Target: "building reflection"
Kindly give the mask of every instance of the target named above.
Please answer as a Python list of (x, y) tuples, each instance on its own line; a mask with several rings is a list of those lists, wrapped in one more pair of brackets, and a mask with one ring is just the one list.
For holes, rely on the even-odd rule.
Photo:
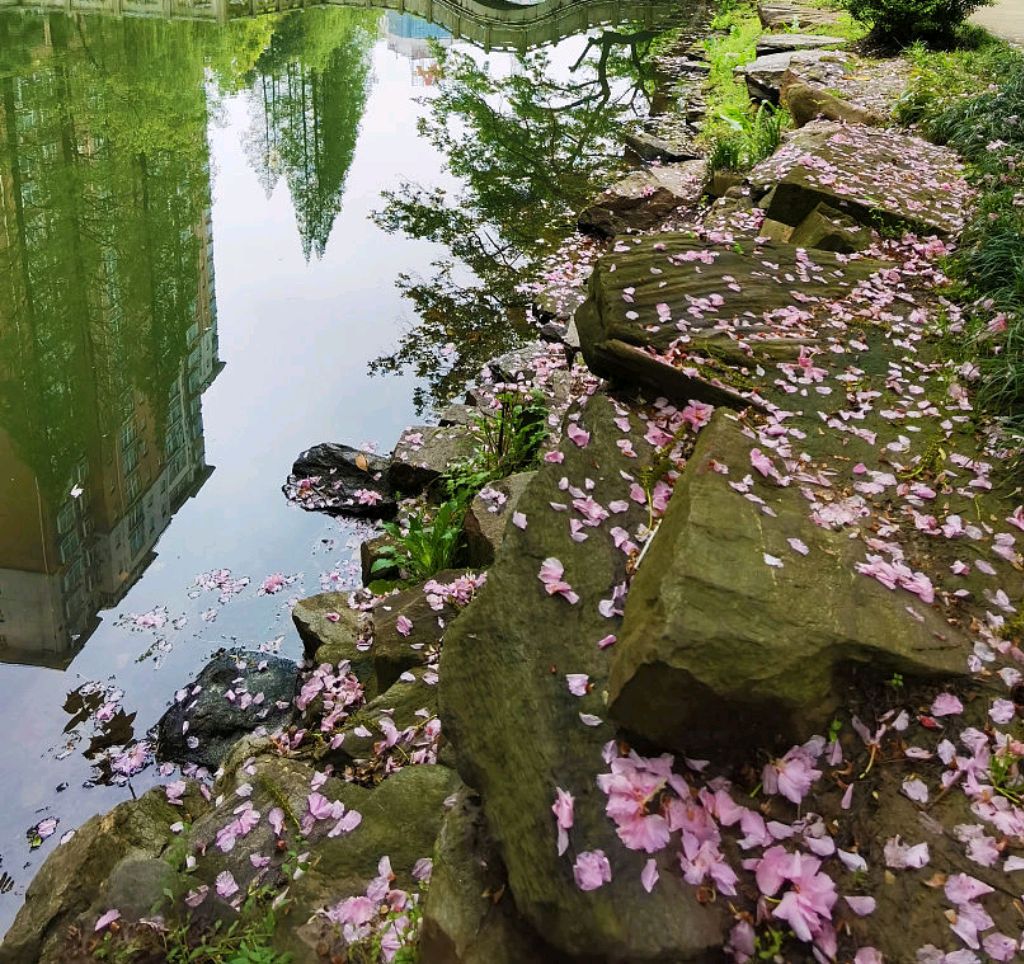
[[(212, 470), (205, 462), (201, 398), (219, 371), (208, 153), (185, 157), (181, 145), (205, 145), (206, 118), (201, 59), (190, 65), (186, 43), (165, 59), (164, 68), (186, 68), (173, 103), (146, 104), (152, 84), (134, 55), (154, 41), (153, 26), (100, 21), (82, 24), (58, 17), (0, 19), (0, 50), (29, 52), (23, 64), (0, 64), (0, 659), (64, 667), (96, 626), (98, 611), (116, 604), (154, 559), (153, 546), (183, 502), (196, 493)], [(145, 116), (146, 109), (162, 110), (163, 119), (140, 130), (119, 115)]]
[(389, 11), (381, 18), (381, 28), (389, 50), (409, 61), (412, 86), (432, 87), (439, 79), (439, 69), (433, 45), (450, 46), (453, 41), (451, 34), (444, 28), (407, 13)]

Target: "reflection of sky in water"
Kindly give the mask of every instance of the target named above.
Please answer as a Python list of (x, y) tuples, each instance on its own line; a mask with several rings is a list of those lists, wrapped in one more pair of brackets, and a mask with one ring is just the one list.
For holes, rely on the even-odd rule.
[[(93, 713), (107, 698), (123, 693), (123, 712), (112, 721), (121, 740), (133, 715), (136, 738), (157, 720), (175, 689), (221, 645), (259, 646), (279, 639), (286, 655), (300, 652), (286, 603), (351, 573), (352, 527), (287, 506), (279, 488), (297, 452), (318, 441), (378, 440), (385, 451), (412, 417), (413, 378), (368, 378), (367, 361), (390, 350), (415, 320), (394, 284), (399, 271), (428, 273), (431, 261), (445, 253), (438, 246), (386, 234), (369, 220), (383, 190), (410, 176), (426, 184), (446, 184), (441, 158), (415, 131), (432, 78), (427, 38), (444, 39), (444, 32), (404, 14), (381, 17), (381, 36), (365, 35), (370, 81), (362, 118), (344, 116), (351, 90), (296, 87), (289, 59), (309, 55), (330, 79), (333, 53), (300, 36), (290, 52), (285, 28), (278, 72), (224, 98), (207, 128), (213, 218), (200, 196), (197, 222), (166, 228), (174, 243), (159, 255), (147, 285), (174, 272), (173, 250), (185, 251), (186, 290), (200, 292), (184, 311), (204, 318), (168, 356), (181, 361), (150, 393), (160, 399), (178, 376), (188, 453), (177, 511), (162, 450), (168, 415), (135, 393), (139, 439), (123, 439), (153, 463), (142, 495), (113, 491), (125, 485), (123, 474), (102, 469), (121, 423), (102, 424), (102, 456), (83, 479), (82, 502), (72, 502), (66, 485), (50, 502), (11, 444), (6, 420), (36, 403), (28, 391), (0, 411), (0, 522), (9, 525), (0, 553), (0, 611), (25, 594), (26, 548), (51, 541), (51, 557), (69, 524), (57, 518), (64, 503), (81, 509), (82, 538), (98, 538), (86, 530), (85, 509), (100, 519), (108, 554), (90, 563), (103, 577), (86, 614), (113, 603), (114, 608), (72, 627), (86, 641), (77, 653), (61, 623), (59, 590), (51, 623), (43, 630), (45, 606), (24, 607), (40, 625), (21, 626), (18, 652), (0, 653), (0, 751), (0, 772), (5, 776), (0, 869), (16, 878), (16, 890), (0, 897), (0, 931), (6, 928), (39, 861), (66, 831), (130, 795), (126, 787), (83, 788), (93, 769), (83, 755), (94, 733)], [(270, 118), (285, 89), (294, 96), (318, 96), (324, 116), (320, 128), (295, 127), (295, 116)], [(215, 592), (188, 593), (197, 574), (222, 567), (252, 582), (221, 606)], [(58, 830), (27, 867), (25, 830), (47, 815), (60, 818)], [(585, 42), (575, 37), (551, 50), (552, 71), (563, 74), (579, 55)], [(166, 606), (168, 621), (158, 629), (129, 630), (124, 619)], [(90, 213), (115, 233), (122, 229), (116, 195)], [(277, 595), (256, 595), (263, 578), (278, 571), (296, 579)], [(9, 342), (0, 340), (0, 379), (20, 365)], [(495, 52), (488, 59), (499, 77), (516, 70), (513, 55)], [(9, 197), (13, 184), (6, 155), (0, 153), (0, 198)], [(153, 495), (141, 526), (128, 531), (126, 517)], [(346, 175), (344, 143), (355, 121), (358, 133)], [(14, 266), (0, 259), (0, 281), (13, 290)], [(41, 27), (27, 54), (46, 62)], [(0, 306), (0, 337), (19, 328)], [(217, 296), (204, 296), (210, 253)], [(50, 575), (46, 585), (59, 586), (59, 565), (49, 558)], [(134, 782), (139, 791), (155, 778), (152, 769)], [(98, 384), (102, 363), (82, 377)], [(137, 265), (102, 268), (128, 276)], [(0, 227), (13, 223), (0, 200)], [(16, 637), (13, 617), (0, 634)], [(125, 98), (112, 84), (106, 96)]]

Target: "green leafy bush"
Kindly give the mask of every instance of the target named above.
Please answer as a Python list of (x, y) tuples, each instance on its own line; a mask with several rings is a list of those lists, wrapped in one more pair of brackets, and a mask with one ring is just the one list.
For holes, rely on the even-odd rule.
[(874, 41), (892, 46), (905, 46), (919, 40), (938, 46), (949, 45), (955, 38), (958, 30), (975, 10), (992, 2), (992, 0), (844, 0), (844, 5), (853, 17), (872, 28), (871, 37)]

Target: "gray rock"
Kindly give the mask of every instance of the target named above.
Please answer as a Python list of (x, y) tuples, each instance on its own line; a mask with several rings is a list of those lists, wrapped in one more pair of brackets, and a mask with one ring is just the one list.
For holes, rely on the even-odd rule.
[[(608, 656), (595, 643), (618, 628), (618, 617), (604, 618), (597, 606), (625, 577), (627, 559), (604, 528), (596, 528), (583, 544), (572, 540), (566, 513), (552, 512), (550, 502), (566, 500), (558, 481), (565, 475), (576, 485), (588, 478), (594, 482), (593, 497), (602, 504), (628, 497), (628, 485), (619, 472), (641, 473), (654, 455), (636, 419), (626, 434), (613, 423), (617, 413), (608, 399), (597, 394), (585, 405), (580, 425), (592, 435), (586, 448), (563, 442), (564, 463), (541, 466), (518, 505), (529, 521), (525, 531), (511, 526), (484, 588), (448, 630), (441, 656), (441, 715), (444, 732), (455, 747), (460, 774), (478, 792), (505, 866), (517, 909), (546, 941), (565, 954), (588, 960), (689, 961), (706, 958), (722, 944), (722, 906), (698, 904), (693, 888), (666, 874), (651, 895), (637, 885), (644, 856), (622, 848), (604, 809), (606, 800), (594, 780), (602, 768), (601, 747), (616, 734), (611, 725), (583, 726), (578, 713), (606, 714), (601, 694), (607, 681)], [(586, 894), (574, 885), (571, 854), (557, 857), (555, 823), (550, 812), (557, 784), (576, 797), (572, 850), (604, 849), (612, 863), (612, 882)], [(576, 604), (546, 594), (537, 574), (547, 556), (561, 560), (567, 580), (582, 599)], [(589, 673), (594, 691), (580, 699), (569, 694), (564, 673)], [(644, 509), (633, 501), (615, 522), (632, 532), (647, 517)], [(638, 459), (627, 459), (615, 443), (625, 435), (634, 440)]]
[(677, 162), (698, 159), (701, 155), (693, 143), (673, 142), (642, 129), (635, 129), (624, 131), (623, 141), (632, 153), (642, 161)]
[(758, 101), (767, 101), (775, 105), (779, 104), (782, 79), (789, 70), (799, 70), (817, 62), (827, 56), (835, 58), (841, 55), (812, 50), (808, 51), (790, 50), (758, 56), (754, 61), (735, 67), (733, 72), (744, 79), (751, 99)]
[[(338, 443), (322, 443), (302, 452), (293, 465), (291, 474), (282, 489), (289, 500), (310, 511), (323, 511), (331, 514), (376, 519), (393, 517), (397, 511), (397, 503), (387, 478), (388, 461), (372, 453), (366, 452)], [(373, 492), (378, 498), (370, 499), (356, 493)]]
[(777, 153), (754, 169), (748, 176), (755, 196), (770, 218), (796, 227), (822, 202), (869, 226), (886, 225), (925, 234), (957, 235), (962, 227), (965, 207), (969, 196), (960, 162), (954, 151), (931, 144), (897, 131), (816, 121), (793, 133)]
[(692, 161), (681, 164), (653, 167), (631, 174), (608, 189), (580, 214), (578, 224), (582, 231), (604, 237), (611, 237), (630, 230), (637, 231), (647, 230), (659, 224), (682, 205), (694, 203), (699, 199), (704, 168), (704, 161)]
[(797, 227), (790, 229), (789, 240), (794, 246), (846, 253), (863, 250), (871, 245), (874, 239), (874, 235), (871, 229), (840, 211), (822, 202), (811, 211)]
[(372, 635), (372, 622), (366, 613), (353, 610), (348, 606), (348, 593), (329, 592), (302, 599), (293, 607), (292, 618), (302, 640), (307, 658), (318, 664), (336, 665), (346, 659), (351, 665), (351, 670), (365, 687), (373, 690), (373, 660), (371, 652), (357, 645), (364, 639), (369, 640)]
[(461, 425), (465, 426), (472, 425), (474, 416), (479, 411), (474, 406), (458, 403), (451, 403), (442, 410), (439, 416), (439, 424), (443, 426), (448, 426)]
[(885, 119), (876, 112), (837, 97), (819, 87), (805, 81), (790, 70), (783, 75), (780, 86), (780, 103), (789, 111), (795, 126), (799, 128), (818, 118), (850, 124), (861, 124), (869, 126), (881, 126)]
[(842, 38), (816, 34), (779, 33), (777, 34), (766, 34), (759, 38), (756, 45), (756, 52), (758, 56), (796, 50), (817, 49), (829, 47), (842, 46), (846, 41)]
[(395, 448), (387, 477), (392, 488), (404, 497), (415, 495), (430, 487), (458, 463), (472, 456), (477, 444), (471, 431), (464, 425), (443, 426), (416, 426), (404, 432)]
[[(295, 712), (292, 704), (299, 678), (299, 667), (292, 661), (266, 654), (236, 650), (217, 655), (209, 662), (196, 679), (185, 687), (187, 695), (168, 709), (157, 724), (157, 758), (182, 763), (196, 763), (215, 770), (232, 744), (242, 736), (259, 728), (273, 729), (289, 722)], [(243, 708), (246, 696), (263, 699)]]
[[(800, 311), (824, 310), (835, 300), (848, 294), (858, 281), (883, 267), (885, 263), (863, 259), (843, 264), (832, 254), (821, 252), (805, 263), (795, 246), (773, 243), (757, 244), (752, 240), (714, 247), (682, 234), (664, 233), (635, 245), (629, 252), (607, 255), (596, 264), (590, 283), (590, 297), (577, 314), (584, 358), (595, 373), (632, 385), (638, 385), (681, 402), (696, 399), (712, 404), (742, 408), (751, 403), (743, 394), (752, 384), (743, 371), (751, 361), (715, 328), (729, 323), (760, 351), (779, 348), (796, 352), (802, 339), (815, 337), (808, 331), (796, 332), (781, 345), (770, 343), (774, 330), (764, 317), (774, 310), (799, 306)], [(666, 354), (682, 333), (677, 324), (684, 323), (690, 339), (688, 346), (699, 357), (714, 356), (703, 362), (684, 357), (677, 367)], [(708, 300), (712, 294), (722, 297), (718, 309), (696, 316), (690, 311), (694, 299)], [(786, 277), (800, 278), (800, 301), (795, 297)], [(671, 319), (663, 321), (657, 305), (668, 305)], [(694, 255), (711, 253), (712, 263), (704, 263)]]
[(488, 831), (478, 800), (463, 789), (458, 794), (444, 821), (435, 849), (433, 871), (425, 905), (418, 954), (419, 964), (555, 964), (569, 959), (545, 945), (516, 911), (499, 853)]
[[(431, 652), (437, 648), (448, 626), (459, 611), (452, 605), (445, 602), (439, 610), (433, 610), (422, 585), (416, 586), (384, 598), (373, 611), (373, 642), (371, 653), (373, 658), (377, 692), (383, 692), (392, 686), (405, 671), (425, 664)], [(464, 570), (448, 570), (435, 575), (432, 579), (441, 584), (446, 584), (463, 574)], [(398, 632), (399, 620), (404, 618), (412, 624), (406, 633)]]
[(120, 804), (107, 814), (95, 816), (82, 825), (69, 841), (53, 850), (28, 887), (24, 904), (0, 946), (0, 963), (5, 964), (61, 964), (65, 961), (64, 934), (67, 927), (90, 909), (110, 872), (123, 860), (159, 857), (171, 838), (170, 826), (182, 818), (182, 810), (168, 805), (163, 788), (155, 788), (139, 798)]
[(485, 568), (491, 565), (520, 498), (533, 477), (534, 472), (523, 472), (491, 484), (484, 491), (488, 493), (497, 493), (497, 497), (485, 497), (480, 493), (474, 498), (466, 514), (464, 525), (467, 549), (467, 564), (474, 568)]
[[(808, 504), (796, 486), (759, 485), (757, 492), (774, 510), (770, 517), (728, 485), (729, 479), (708, 465), (713, 460), (741, 474), (749, 470), (752, 445), (731, 413), (719, 411), (703, 433), (677, 485), (651, 549), (634, 576), (613, 661), (609, 689), (612, 716), (630, 732), (662, 746), (699, 756), (749, 756), (754, 747), (784, 748), (825, 730), (843, 696), (843, 681), (850, 666), (868, 667), (882, 679), (897, 671), (907, 678), (958, 679), (966, 677), (967, 640), (932, 606), (916, 605), (920, 623), (905, 610), (916, 599), (903, 591), (892, 592), (854, 569), (864, 556), (863, 543), (810, 522)], [(811, 549), (805, 557), (791, 550), (785, 540), (797, 536)], [(765, 553), (784, 560), (781, 568), (766, 564)]]

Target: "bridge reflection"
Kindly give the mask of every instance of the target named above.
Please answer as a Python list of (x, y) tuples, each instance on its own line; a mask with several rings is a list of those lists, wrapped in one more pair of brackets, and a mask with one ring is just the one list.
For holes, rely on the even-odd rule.
[(454, 38), (467, 40), (486, 49), (525, 50), (546, 45), (597, 26), (629, 22), (652, 26), (666, 14), (683, 6), (682, 0), (543, 0), (530, 4), (512, 3), (505, 0), (0, 0), (0, 9), (21, 9), (29, 11), (195, 20), (221, 22), (316, 6), (333, 6), (385, 10), (414, 15), (448, 31)]

